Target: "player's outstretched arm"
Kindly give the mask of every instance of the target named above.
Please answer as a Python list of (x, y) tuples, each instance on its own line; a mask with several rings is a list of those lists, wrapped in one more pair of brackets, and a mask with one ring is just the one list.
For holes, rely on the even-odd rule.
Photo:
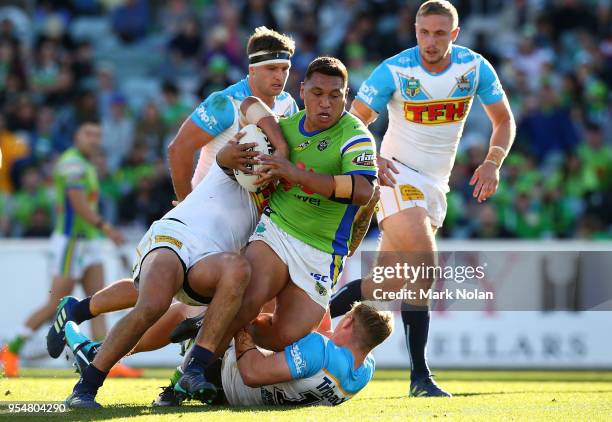
[(250, 334), (244, 328), (235, 335), (235, 350), (239, 371), (246, 386), (255, 387), (289, 381), (292, 379), (291, 373), (283, 352), (266, 355), (257, 348)]
[(278, 120), (270, 108), (257, 97), (250, 96), (244, 99), (240, 106), (241, 121), (246, 124), (255, 124), (263, 130), (275, 150), (275, 155), (279, 155), (286, 158), (290, 155), (288, 145), (282, 133)]
[(193, 170), (193, 160), (194, 154), (213, 139), (212, 135), (201, 129), (188, 117), (183, 123), (174, 139), (168, 146), (168, 155), (172, 180), (176, 196), (180, 202), (192, 191), (191, 181)]
[(317, 193), (325, 197), (339, 202), (356, 205), (363, 205), (367, 204), (373, 194), (373, 186), (365, 176), (357, 174), (345, 175), (324, 175), (298, 168), (285, 158), (265, 155), (259, 158), (263, 165), (262, 169), (257, 173), (261, 176), (257, 184), (264, 185), (274, 180), (280, 180), (287, 186), (299, 185), (306, 191)]
[(83, 189), (75, 188), (66, 190), (69, 203), (76, 213), (88, 223), (102, 231), (107, 237), (117, 245), (124, 244), (124, 239), (121, 233), (114, 228), (110, 223), (105, 222), (103, 218), (95, 211), (89, 205), (86, 194)]
[(512, 145), (516, 131), (516, 125), (507, 98), (504, 96), (501, 100), (489, 105), (484, 105), (485, 110), (491, 122), (493, 127), (488, 154), (483, 162), (475, 171), (470, 181), (470, 185), (474, 185), (473, 197), (477, 198), (478, 202), (484, 201), (494, 194), (498, 188), (499, 180), (499, 170)]

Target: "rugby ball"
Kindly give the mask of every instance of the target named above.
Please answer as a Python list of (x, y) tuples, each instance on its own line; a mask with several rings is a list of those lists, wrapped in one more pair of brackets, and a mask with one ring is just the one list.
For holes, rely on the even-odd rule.
[[(239, 133), (246, 133), (239, 141), (239, 144), (256, 143), (257, 145), (248, 151), (256, 151), (266, 155), (271, 155), (273, 151), (272, 145), (271, 144), (262, 130), (256, 124), (249, 124), (241, 129)], [(255, 174), (247, 174), (240, 170), (235, 169), (234, 174), (237, 182), (249, 192), (257, 192), (259, 189), (265, 187), (254, 185), (259, 176)], [(258, 171), (261, 165), (250, 165), (246, 167), (253, 172)]]

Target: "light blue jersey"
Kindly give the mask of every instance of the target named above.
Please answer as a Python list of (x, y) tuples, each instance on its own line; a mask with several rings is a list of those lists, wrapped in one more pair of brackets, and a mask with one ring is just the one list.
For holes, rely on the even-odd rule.
[(355, 369), (353, 354), (346, 348), (335, 345), (332, 340), (318, 333), (312, 333), (286, 347), (284, 353), (287, 364), (291, 372), (292, 381), (254, 388), (245, 386), (237, 368), (235, 353), (233, 349), (228, 350), (224, 359), (222, 374), (223, 388), (228, 401), (232, 405), (321, 405), (336, 406), (348, 400), (364, 388), (372, 378), (375, 370), (375, 361), (372, 355), (368, 355), (362, 365)]
[[(194, 187), (202, 180), (215, 160), (216, 154), (240, 129), (239, 108), (242, 101), (247, 97), (252, 95), (247, 77), (223, 90), (212, 93), (191, 113), (191, 120), (202, 130), (215, 138), (202, 149), (192, 182)], [(290, 94), (283, 91), (276, 98), (272, 111), (278, 116), (286, 117), (298, 111), (297, 104)]]
[(387, 106), (389, 114), (389, 125), (381, 146), (381, 155), (387, 158), (395, 158), (413, 168), (443, 183), (447, 183), (454, 161), (459, 140), (474, 96), (478, 97), (483, 104), (488, 105), (502, 100), (505, 95), (499, 80), (491, 64), (479, 54), (467, 48), (454, 45), (451, 52), (451, 65), (441, 73), (433, 74), (422, 68), (418, 46), (408, 49), (382, 62), (361, 86), (356, 98), (379, 114)]

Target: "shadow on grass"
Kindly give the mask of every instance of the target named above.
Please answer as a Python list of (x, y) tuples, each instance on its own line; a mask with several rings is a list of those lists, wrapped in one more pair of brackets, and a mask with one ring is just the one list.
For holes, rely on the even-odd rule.
[(275, 411), (288, 411), (300, 408), (296, 406), (256, 406), (240, 407), (218, 406), (196, 405), (189, 405), (177, 407), (169, 407), (163, 408), (147, 406), (120, 406), (113, 405), (101, 409), (93, 410), (74, 409), (65, 414), (62, 414), (62, 421), (81, 421), (85, 420), (89, 421), (114, 419), (141, 416), (149, 416), (200, 413), (204, 414), (213, 412), (228, 411), (237, 413)]
[[(446, 373), (441, 370), (436, 378), (437, 382), (455, 381), (466, 382), (513, 382), (540, 383), (544, 382), (581, 383), (587, 382), (592, 383), (612, 383), (612, 372), (604, 371), (598, 373), (590, 372), (552, 372), (548, 373), (535, 371), (533, 372), (517, 370), (519, 371), (487, 372), (471, 371)], [(409, 378), (408, 371), (389, 371), (379, 370), (374, 377), (374, 381), (384, 382), (385, 381), (400, 381), (409, 382)]]
[[(597, 394), (612, 393), (612, 389), (608, 390), (579, 390), (573, 391), (569, 390), (553, 391), (505, 391), (483, 392), (452, 393), (454, 397), (490, 396), (497, 395), (511, 395), (534, 394), (540, 395), (549, 394), (574, 394), (579, 393)], [(410, 399), (414, 399), (406, 395), (402, 396), (375, 397), (359, 398), (355, 398), (351, 401), (355, 402), (363, 400), (387, 400)], [(443, 398), (435, 398), (439, 400)]]

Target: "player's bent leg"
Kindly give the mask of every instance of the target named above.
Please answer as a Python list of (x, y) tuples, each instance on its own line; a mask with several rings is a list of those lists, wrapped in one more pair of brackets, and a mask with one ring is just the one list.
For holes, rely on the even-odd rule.
[(130, 308), (135, 306), (138, 299), (138, 291), (132, 279), (123, 279), (117, 281), (95, 293), (91, 298), (89, 306), (91, 313), (95, 316), (107, 313)]
[(196, 339), (198, 345), (212, 351), (216, 350), (239, 309), (242, 302), (243, 296), (251, 277), (251, 267), (248, 260), (241, 255), (229, 253), (222, 253), (209, 256), (199, 261), (188, 272), (189, 285), (200, 295), (213, 298), (204, 316), (203, 325), (206, 329), (201, 329)]
[[(213, 357), (222, 353), (234, 334), (257, 316), (262, 306), (278, 293), (287, 279), (288, 275), (286, 266), (268, 245), (260, 241), (255, 241), (250, 244), (246, 251), (245, 256), (253, 267), (250, 282), (244, 295), (244, 300), (240, 309), (228, 326), (217, 348), (213, 351), (196, 344), (185, 358), (184, 373), (175, 386), (176, 393), (206, 402), (212, 402), (217, 392), (215, 387), (205, 379), (204, 370)], [(199, 335), (206, 335), (207, 328), (207, 322), (214, 319), (210, 316), (211, 308), (210, 306), (205, 316), (205, 320), (200, 331)], [(204, 338), (199, 338), (200, 342)]]
[(99, 388), (104, 382), (110, 369), (115, 364), (133, 348), (142, 336), (168, 309), (174, 295), (181, 287), (184, 276), (183, 264), (174, 251), (166, 248), (158, 248), (150, 252), (144, 259), (141, 265), (140, 276), (140, 290), (138, 300), (135, 307), (113, 327), (92, 363), (85, 370), (66, 402), (71, 407), (100, 406), (95, 401), (95, 396)]
[[(237, 331), (241, 329), (251, 322), (260, 312), (262, 307), (278, 295), (287, 283), (289, 279), (288, 269), (286, 265), (270, 247), (264, 241), (253, 241), (248, 247), (245, 253), (245, 257), (249, 260), (252, 268), (251, 279), (246, 290), (241, 307), (226, 333), (225, 337), (221, 344), (224, 345), (228, 344)], [(220, 356), (224, 350), (217, 350), (216, 356)]]
[(100, 314), (131, 308), (137, 303), (138, 292), (131, 279), (124, 279), (114, 283), (107, 287), (96, 292), (91, 296), (79, 301), (78, 299), (69, 296), (62, 298), (56, 310), (55, 320), (49, 330), (47, 336), (47, 349), (50, 356), (54, 358), (58, 358), (65, 345), (64, 326), (67, 321), (73, 321), (78, 324), (91, 319)]
[[(414, 267), (423, 266), (433, 266), (436, 262), (435, 249), (435, 233), (432, 227), (426, 209), (419, 207), (412, 207), (401, 211), (386, 218), (381, 222), (382, 236), (376, 266), (381, 267), (394, 267), (398, 264), (402, 265), (406, 263)], [(427, 277), (420, 277), (414, 280), (407, 280), (403, 277), (388, 277), (381, 283), (374, 282), (374, 278), (370, 275), (361, 282), (362, 298), (381, 300), (381, 290), (385, 292), (398, 292), (404, 287), (411, 289), (416, 293), (416, 298), (408, 302), (417, 306), (427, 306), (427, 300), (418, 292), (429, 290), (434, 280)]]
[(258, 319), (252, 326), (252, 334), (257, 345), (265, 349), (280, 352), (287, 346), (314, 331), (318, 328), (327, 310), (310, 298), (306, 292), (290, 281), (277, 296), (275, 313), (270, 318)]
[(139, 296), (134, 308), (114, 326), (93, 363), (101, 371), (107, 371), (133, 348), (147, 330), (167, 311), (174, 295), (179, 289), (183, 281), (184, 273), (182, 263), (178, 257), (172, 250), (165, 248), (159, 248), (150, 252), (143, 262), (140, 277)]
[(149, 351), (157, 350), (171, 343), (170, 335), (177, 325), (186, 319), (193, 317), (202, 312), (203, 307), (199, 306), (192, 306), (181, 303), (173, 303), (166, 313), (151, 327), (145, 333), (131, 352), (132, 354)]
[(70, 294), (74, 288), (75, 284), (75, 280), (71, 277), (57, 276), (53, 278), (49, 297), (46, 303), (31, 314), (27, 320), (25, 325), (34, 331), (47, 321), (53, 317), (56, 307), (61, 298)]

